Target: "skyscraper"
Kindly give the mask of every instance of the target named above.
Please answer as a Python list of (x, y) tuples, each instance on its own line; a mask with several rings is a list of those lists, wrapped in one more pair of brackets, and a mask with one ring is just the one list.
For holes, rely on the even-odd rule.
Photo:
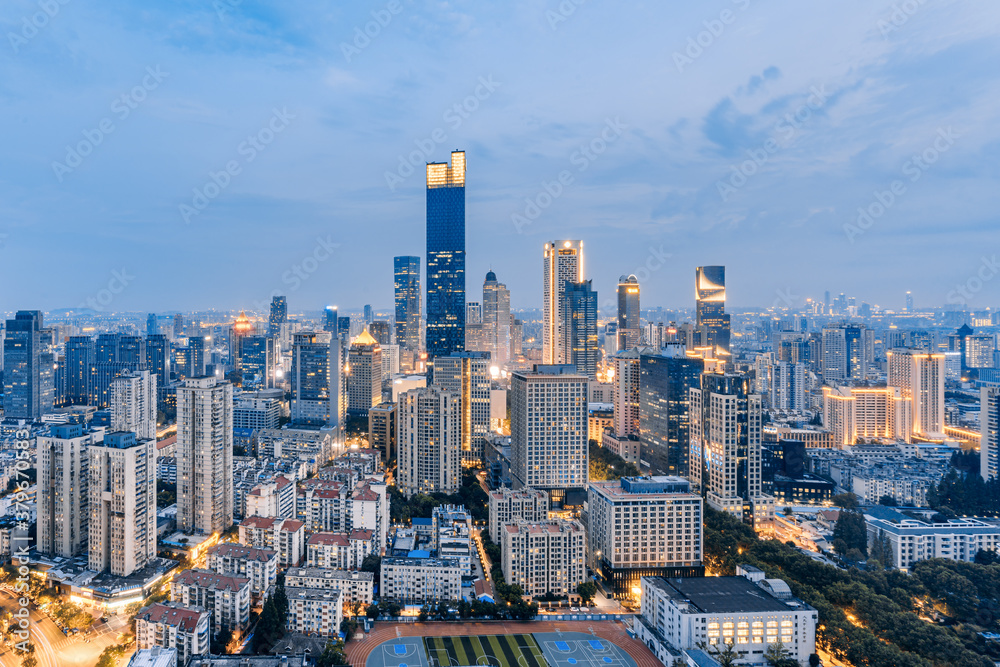
[(342, 351), (339, 339), (326, 332), (299, 332), (293, 335), (291, 374), (291, 419), (294, 423), (319, 426), (326, 425), (342, 427), (347, 404), (344, 394)]
[(176, 313), (173, 319), (173, 336), (176, 338), (181, 336), (183, 332), (184, 325), (184, 321), (183, 317), (180, 313)]
[(487, 273), (483, 286), (483, 331), (485, 347), (490, 354), (493, 365), (502, 368), (506, 366), (509, 359), (511, 342), (510, 337), (511, 318), (510, 313), (510, 293), (504, 284), (498, 282), (496, 275), (492, 270)]
[(459, 489), (461, 480), (461, 461), (460, 430), (461, 414), (459, 397), (438, 387), (432, 386), (405, 391), (399, 395), (397, 414), (398, 437), (397, 442), (397, 481), (399, 490), (408, 498), (416, 494), (437, 492), (454, 493)]
[(89, 568), (98, 572), (110, 571), (113, 575), (126, 576), (150, 563), (156, 555), (156, 456), (155, 439), (137, 438), (134, 432), (113, 432), (105, 435), (103, 443), (91, 444), (88, 449), (89, 525)]
[(426, 169), (427, 314), (426, 333), (426, 349), (431, 358), (464, 350), (465, 318), (465, 187), (466, 169), (465, 152), (457, 151), (451, 153), (451, 163), (428, 163)]
[(515, 371), (511, 377), (511, 472), (518, 488), (527, 487), (548, 491), (554, 505), (583, 503), (588, 479), (589, 454), (588, 445), (588, 378), (571, 365), (536, 365), (531, 372)]
[(561, 240), (545, 244), (543, 259), (543, 321), (542, 326), (543, 364), (559, 364), (568, 363), (566, 352), (563, 348), (564, 340), (564, 296), (566, 283), (580, 283), (583, 279), (583, 241)]
[(206, 373), (206, 340), (204, 336), (190, 336), (188, 339), (187, 366), (184, 372), (186, 378), (190, 378), (203, 377)]
[(691, 434), (690, 389), (700, 387), (700, 378), (705, 363), (701, 358), (689, 357), (675, 348), (667, 348), (662, 353), (642, 352), (639, 358), (639, 429), (641, 444), (641, 459), (649, 464), (651, 472), (656, 475), (675, 475), (688, 477), (690, 473)]
[(824, 327), (822, 331), (822, 371), (824, 381), (828, 383), (842, 383), (850, 380), (863, 381), (867, 378), (869, 362), (866, 340), (867, 329), (862, 325), (832, 324)]
[(640, 335), (640, 289), (636, 275), (623, 276), (619, 280), (617, 295), (618, 299), (617, 331), (618, 339), (618, 350), (624, 350), (630, 349), (639, 345)]
[(401, 361), (404, 368), (412, 369), (413, 357), (420, 349), (421, 292), (420, 283), (420, 259), (415, 256), (396, 256), (394, 260), (394, 294), (396, 343), (401, 348)]
[(704, 266), (696, 268), (696, 323), (700, 337), (700, 346), (710, 347), (727, 355), (730, 347), (730, 316), (725, 313), (726, 288), (725, 283), (725, 266)]
[(287, 304), (285, 296), (273, 296), (270, 308), (268, 335), (273, 336), (279, 336), (282, 325), (287, 322)]
[(275, 337), (260, 335), (250, 335), (240, 339), (241, 350), (240, 354), (243, 386), (261, 389), (275, 387), (277, 383), (277, 373), (279, 361), (276, 351)]
[(159, 333), (159, 328), (156, 317), (155, 313), (150, 313), (147, 315), (146, 328), (146, 335), (151, 336)]
[(909, 313), (913, 313), (913, 299), (911, 291), (907, 291), (905, 297), (905, 311)]
[(241, 347), (240, 343), (243, 338), (254, 333), (254, 325), (249, 319), (244, 311), (241, 311), (229, 329), (229, 363), (237, 370), (241, 369)]
[(981, 477), (987, 481), (1000, 475), (1000, 386), (983, 386), (980, 390), (980, 461)]
[(370, 324), (374, 318), (374, 314), (373, 307), (369, 304), (364, 305), (363, 314), (365, 324)]
[(366, 329), (352, 342), (349, 352), (349, 389), (348, 414), (366, 418), (370, 409), (381, 403), (382, 375), (381, 349), (379, 344)]
[(692, 482), (704, 491), (709, 505), (718, 510), (728, 512), (759, 527), (758, 522), (769, 519), (767, 508), (773, 505), (761, 491), (761, 444), (762, 436), (760, 395), (752, 393), (752, 375), (704, 373), (701, 377), (701, 388), (691, 390), (691, 455), (690, 470)]
[(50, 427), (48, 434), (37, 436), (38, 463), (37, 490), (38, 515), (37, 528), (38, 551), (49, 556), (70, 557), (86, 553), (88, 548), (88, 523), (89, 519), (87, 486), (88, 482), (88, 447), (103, 442), (104, 428), (91, 429), (81, 423), (69, 423)]
[(157, 377), (157, 388), (161, 389), (166, 386), (170, 379), (170, 371), (169, 367), (170, 355), (170, 345), (166, 336), (162, 334), (156, 334), (147, 338), (146, 345), (146, 368)]
[(208, 534), (225, 531), (233, 524), (233, 386), (213, 377), (201, 377), (186, 380), (177, 390), (177, 526), (179, 530)]
[(52, 409), (52, 386), (47, 387), (41, 367), (43, 353), (47, 352), (42, 339), (43, 317), (41, 311), (18, 311), (13, 320), (7, 320), (4, 341), (4, 416), (8, 418), (34, 420)]
[(126, 371), (111, 382), (110, 395), (111, 422), (109, 431), (118, 432), (132, 432), (142, 440), (155, 440), (157, 420), (157, 376), (146, 369), (139, 371)]
[(391, 331), (389, 321), (385, 320), (374, 320), (368, 324), (368, 332), (381, 346), (391, 345)]
[(945, 355), (941, 353), (929, 353), (920, 350), (897, 348), (886, 352), (888, 368), (887, 386), (899, 388), (903, 399), (912, 400), (912, 435), (931, 438), (943, 437), (946, 424), (945, 419)]
[(334, 337), (338, 337), (338, 310), (336, 306), (327, 306), (324, 311), (324, 320), (323, 331), (331, 333)]
[(483, 459), (490, 422), (491, 357), (489, 352), (476, 351), (454, 353), (444, 357), (438, 357), (433, 360), (433, 385), (451, 393), (459, 398), (461, 454), (463, 461), (478, 463)]
[(73, 336), (67, 339), (65, 346), (65, 374), (66, 388), (65, 399), (69, 405), (86, 405), (90, 399), (89, 382), (93, 351), (93, 339), (88, 336)]
[(99, 409), (107, 409), (110, 405), (110, 389), (112, 380), (126, 371), (131, 370), (130, 366), (122, 360), (121, 349), (121, 336), (117, 334), (99, 334), (96, 339), (93, 350), (89, 384), (91, 397), (89, 404)]
[(592, 289), (592, 281), (587, 280), (579, 283), (566, 283), (564, 288), (562, 313), (564, 317), (562, 350), (566, 358), (566, 362), (575, 366), (577, 371), (591, 379), (595, 379), (599, 354), (597, 326), (597, 313), (598, 305), (597, 292)]

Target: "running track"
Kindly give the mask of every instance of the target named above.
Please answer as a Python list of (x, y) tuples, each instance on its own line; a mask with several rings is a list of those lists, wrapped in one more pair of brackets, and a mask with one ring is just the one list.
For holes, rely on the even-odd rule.
[(596, 636), (611, 641), (626, 651), (639, 667), (663, 667), (659, 661), (645, 645), (627, 635), (621, 623), (616, 621), (534, 621), (530, 622), (474, 622), (462, 624), (452, 623), (411, 623), (395, 625), (376, 623), (375, 629), (362, 640), (351, 640), (344, 649), (352, 667), (365, 667), (368, 656), (379, 645), (397, 637), (397, 628), (401, 637), (426, 636), (472, 636), (554, 632), (558, 631), (590, 633), (591, 628)]

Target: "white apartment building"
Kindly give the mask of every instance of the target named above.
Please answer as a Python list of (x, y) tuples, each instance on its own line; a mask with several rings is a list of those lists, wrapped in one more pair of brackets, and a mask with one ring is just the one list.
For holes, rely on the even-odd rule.
[(150, 563), (156, 556), (156, 512), (155, 439), (137, 439), (136, 434), (131, 432), (106, 433), (103, 443), (95, 443), (88, 448), (89, 526), (89, 568), (98, 572), (110, 571), (113, 575), (126, 576)]
[(614, 371), (613, 381), (614, 391), (614, 432), (616, 436), (621, 437), (639, 434), (640, 374), (640, 351), (636, 349), (627, 349), (617, 353), (612, 359)]
[(461, 429), (462, 421), (461, 396), (433, 386), (411, 390), (400, 394), (397, 412), (397, 484), (400, 491), (408, 498), (419, 493), (455, 493), (461, 485), (462, 435)]
[[(285, 574), (285, 588), (305, 588), (338, 590), (344, 592), (344, 602), (360, 602), (367, 605), (372, 604), (374, 588), (374, 572), (352, 571), (337, 569), (308, 567), (304, 568), (288, 568)], [(287, 594), (291, 597), (290, 589)]]
[(520, 585), (525, 595), (536, 597), (550, 593), (561, 596), (568, 596), (576, 593), (577, 587), (586, 580), (586, 559), (587, 549), (585, 528), (577, 521), (558, 520), (538, 522), (517, 521), (502, 526), (501, 537), (502, 570), (507, 583)]
[(286, 592), (289, 610), (286, 625), (287, 631), (323, 637), (337, 637), (343, 618), (344, 591), (330, 588), (295, 588), (287, 587)]
[(211, 634), (211, 614), (201, 607), (188, 607), (175, 603), (156, 603), (141, 610), (135, 617), (137, 649), (144, 650), (156, 647), (171, 648), (177, 650), (177, 660), (179, 665), (186, 665), (192, 656), (207, 654), (210, 648)]
[(981, 475), (985, 481), (1000, 475), (1000, 387), (994, 386), (983, 386), (980, 391), (980, 427), (981, 431), (980, 448)]
[(463, 568), (457, 560), (430, 558), (407, 558), (387, 557), (382, 559), (381, 570), (381, 598), (406, 603), (440, 602), (460, 599)]
[(192, 530), (202, 534), (210, 534), (224, 531), (233, 524), (233, 460), (232, 385), (212, 377), (186, 379), (184, 385), (177, 388), (177, 528), (182, 531)]
[(888, 365), (888, 387), (898, 387), (903, 398), (912, 401), (912, 434), (924, 437), (944, 437), (945, 424), (945, 407), (944, 389), (946, 372), (945, 365), (945, 357), (943, 353), (929, 353), (913, 349), (897, 348), (886, 352)]
[(279, 566), (297, 566), (302, 560), (304, 553), (305, 535), (304, 524), (298, 520), (255, 516), (244, 519), (239, 526), (239, 540), (241, 544), (277, 551)]
[(563, 346), (564, 337), (565, 282), (578, 283), (583, 280), (583, 242), (578, 240), (559, 240), (545, 244), (543, 254), (543, 313), (542, 332), (543, 354), (542, 359), (544, 364), (567, 364), (568, 353)]
[(201, 607), (211, 612), (214, 633), (230, 629), (237, 638), (248, 628), (251, 597), (251, 580), (245, 577), (225, 575), (209, 570), (188, 569), (176, 575), (171, 582), (170, 598), (172, 602), (176, 602), (188, 607)]
[(893, 498), (899, 506), (922, 507), (927, 507), (927, 494), (934, 482), (925, 476), (919, 477), (902, 473), (897, 470), (890, 471), (884, 470), (862, 470), (854, 473), (851, 477), (852, 492), (864, 503), (877, 504), (883, 496), (888, 496)]
[(549, 498), (545, 492), (528, 488), (518, 490), (502, 487), (489, 493), (489, 536), (495, 544), (500, 545), (500, 531), (503, 525), (522, 519), (529, 522), (540, 522), (548, 519), (549, 505)]
[(977, 518), (956, 519), (941, 523), (930, 523), (913, 519), (894, 510), (877, 506), (864, 510), (870, 546), (881, 534), (888, 538), (893, 552), (893, 566), (906, 571), (917, 561), (933, 558), (940, 558), (959, 561), (972, 562), (979, 551), (1000, 551), (1000, 525), (995, 521)]
[(570, 489), (585, 490), (589, 474), (587, 376), (578, 374), (574, 365), (536, 366), (533, 372), (514, 372), (511, 377), (511, 472), (516, 482), (515, 486), (542, 489), (550, 492), (553, 501), (562, 502), (566, 491)]
[(279, 475), (273, 479), (257, 485), (247, 493), (245, 516), (258, 516), (284, 518), (294, 518), (296, 510), (296, 491), (295, 484), (284, 476)]
[(372, 477), (353, 487), (344, 481), (313, 478), (300, 482), (297, 491), (297, 516), (311, 532), (351, 532), (355, 530), (372, 530), (379, 550), (386, 548), (389, 523), (389, 503), (385, 481), (377, 477)]
[(104, 428), (89, 428), (80, 423), (50, 426), (47, 434), (37, 436), (37, 530), (38, 552), (50, 556), (71, 557), (88, 552), (89, 493), (87, 469), (89, 465), (88, 447), (103, 442)]
[(110, 390), (110, 409), (111, 415), (109, 432), (134, 432), (140, 440), (156, 440), (157, 406), (157, 374), (146, 370), (141, 371), (129, 371), (111, 381)]
[(842, 386), (838, 387), (823, 387), (823, 422), (825, 427), (832, 430), (834, 441), (838, 447), (853, 446), (860, 439), (888, 439), (911, 442), (912, 412), (912, 400), (903, 397), (898, 387), (879, 387), (875, 388)]
[(355, 570), (360, 568), (365, 558), (372, 553), (378, 553), (373, 531), (369, 530), (356, 530), (349, 533), (345, 532), (338, 533), (328, 532), (313, 533), (306, 541), (306, 563), (311, 568), (317, 568), (347, 570)]
[(233, 543), (221, 543), (206, 550), (207, 568), (219, 574), (236, 575), (250, 579), (251, 594), (256, 598), (262, 598), (276, 581), (278, 562), (278, 553), (274, 550)]
[(618, 597), (634, 597), (641, 576), (700, 576), (703, 571), (702, 497), (691, 492), (690, 481), (674, 476), (655, 476), (593, 482), (589, 484), (588, 507), (588, 530), (590, 563), (593, 569), (600, 572)]
[(661, 636), (668, 643), (682, 650), (695, 649), (706, 643), (709, 647), (733, 643), (740, 656), (739, 664), (763, 667), (768, 664), (764, 656), (768, 646), (780, 641), (793, 659), (804, 666), (816, 649), (815, 636), (818, 614), (817, 610), (792, 596), (789, 587), (782, 579), (763, 579), (763, 572), (754, 568), (741, 566), (737, 571), (745, 576), (676, 578), (646, 577), (641, 578), (641, 613), (634, 624), (637, 637), (649, 646), (659, 644)]

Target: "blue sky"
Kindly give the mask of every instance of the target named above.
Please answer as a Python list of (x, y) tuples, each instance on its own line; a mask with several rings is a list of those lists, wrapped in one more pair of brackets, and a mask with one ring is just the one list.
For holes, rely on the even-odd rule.
[[(726, 264), (730, 304), (749, 306), (842, 292), (894, 309), (912, 289), (918, 305), (937, 305), (997, 250), (1000, 165), (1000, 6), (989, 2), (846, 0), (816, 3), (715, 0), (695, 3), (514, 0), (505, 3), (393, 1), (339, 3), (212, 0), (143, 3), (102, 0), (7, 0), (0, 11), (0, 111), (6, 138), (0, 177), (0, 309), (74, 307), (114, 286), (108, 309), (143, 310), (256, 307), (276, 292), (287, 293), (291, 310), (391, 304), (393, 255), (424, 255), (423, 161), (446, 161), (454, 148), (467, 151), (467, 287), (470, 301), (480, 299), (482, 278), (491, 266), (511, 290), (513, 308), (540, 306), (541, 246), (551, 239), (584, 239), (587, 275), (606, 301), (620, 274), (640, 272), (644, 306), (690, 307), (697, 264)], [(972, 307), (997, 306), (999, 280), (976, 293)], [(858, 222), (859, 207), (877, 214)], [(419, 164), (410, 176), (399, 160)]]

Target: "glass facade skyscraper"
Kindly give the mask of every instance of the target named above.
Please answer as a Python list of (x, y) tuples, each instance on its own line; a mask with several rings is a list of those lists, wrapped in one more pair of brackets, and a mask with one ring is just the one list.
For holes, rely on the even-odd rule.
[(394, 295), (396, 344), (410, 353), (419, 352), (420, 342), (421, 295), (420, 286), (420, 258), (415, 256), (396, 256), (394, 260)]
[(52, 393), (51, 386), (46, 389), (41, 367), (43, 350), (42, 333), (43, 317), (41, 311), (18, 311), (13, 320), (7, 320), (3, 351), (4, 357), (4, 417), (22, 419), (36, 419), (52, 408), (51, 396), (47, 405), (45, 396)]
[(618, 345), (619, 350), (631, 349), (639, 344), (640, 333), (640, 289), (637, 277), (633, 275), (626, 276), (622, 275), (619, 280), (617, 295), (618, 299), (617, 327)]
[(689, 476), (690, 430), (690, 388), (700, 388), (700, 376), (704, 368), (703, 359), (678, 354), (639, 354), (639, 431), (641, 443), (641, 459), (649, 464), (651, 472), (656, 475), (675, 475), (685, 477)]
[(287, 302), (285, 296), (273, 296), (270, 308), (268, 335), (275, 336), (280, 333), (281, 325), (287, 321)]
[(568, 363), (576, 366), (578, 372), (593, 380), (596, 374), (599, 351), (597, 325), (597, 292), (592, 289), (592, 282), (588, 280), (578, 283), (566, 282), (563, 295), (565, 306), (563, 310), (564, 320), (564, 338), (562, 347), (565, 351)]
[(453, 352), (463, 351), (465, 346), (465, 178), (466, 171), (465, 153), (458, 151), (451, 153), (451, 163), (428, 163), (426, 170), (427, 181), (426, 188), (427, 299), (426, 350), (430, 357), (445, 356)]
[(730, 316), (725, 313), (725, 266), (703, 266), (696, 269), (696, 321), (700, 336), (700, 346), (712, 347), (717, 351), (729, 352), (730, 344)]

